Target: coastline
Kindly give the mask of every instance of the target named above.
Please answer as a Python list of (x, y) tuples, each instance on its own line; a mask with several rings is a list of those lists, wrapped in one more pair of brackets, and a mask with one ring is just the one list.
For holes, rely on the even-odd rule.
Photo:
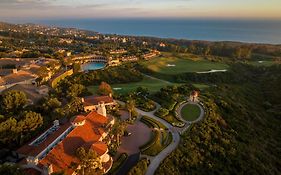
[(201, 19), (85, 19), (65, 20), (61, 20), (42, 20), (32, 21), (32, 22), (45, 25), (63, 27), (68, 27), (98, 32), (102, 34), (113, 35), (139, 37), (148, 37), (162, 39), (191, 40), (197, 41), (224, 42), (234, 42), (250, 44), (270, 44), (277, 45), (281, 44), (281, 38), (275, 36), (281, 36), (281, 20), (272, 20), (268, 21), (262, 20), (219, 20), (211, 19), (207, 20)]

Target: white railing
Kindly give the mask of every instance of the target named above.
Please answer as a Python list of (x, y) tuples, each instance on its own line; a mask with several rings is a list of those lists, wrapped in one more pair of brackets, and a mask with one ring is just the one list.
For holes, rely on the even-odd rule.
[(69, 126), (67, 130), (66, 130), (58, 137), (49, 145), (41, 152), (36, 156), (39, 160), (43, 159), (52, 149), (66, 137), (75, 127), (71, 125), (70, 128)]

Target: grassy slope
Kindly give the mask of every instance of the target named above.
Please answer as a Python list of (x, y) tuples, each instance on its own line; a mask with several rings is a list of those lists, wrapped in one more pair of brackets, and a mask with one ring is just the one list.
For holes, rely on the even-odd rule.
[[(147, 68), (155, 72), (161, 73), (164, 74), (168, 74), (172, 75), (190, 72), (192, 72), (207, 71), (213, 69), (227, 69), (228, 67), (226, 64), (208, 61), (208, 60), (199, 59), (195, 60), (189, 59), (185, 57), (178, 57), (169, 56), (165, 57), (155, 58), (153, 59), (143, 63)], [(170, 67), (166, 66), (169, 64), (171, 65), (175, 65), (174, 67)]]
[(189, 104), (185, 106), (182, 109), (181, 113), (183, 118), (188, 121), (193, 121), (197, 119), (199, 117), (200, 113), (200, 108), (196, 105)]
[(279, 156), (281, 152), (281, 144), (279, 135), (281, 131), (281, 121), (266, 112), (262, 105), (264, 101), (262, 92), (256, 84), (244, 84), (243, 86), (237, 85), (229, 85), (223, 86), (208, 92), (210, 92), (206, 99), (207, 106), (210, 112), (210, 114), (204, 121), (194, 125), (189, 133), (184, 134), (183, 139), (178, 149), (169, 156), (161, 165), (156, 174), (180, 174), (184, 172), (188, 174), (280, 174), (281, 170), (281, 162)]

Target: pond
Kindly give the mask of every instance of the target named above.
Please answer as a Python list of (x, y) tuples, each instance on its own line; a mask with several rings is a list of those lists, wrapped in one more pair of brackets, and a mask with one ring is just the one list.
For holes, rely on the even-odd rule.
[(106, 65), (106, 63), (100, 62), (88, 62), (90, 63), (83, 64), (81, 67), (82, 70), (84, 71), (88, 71), (101, 69), (105, 67)]

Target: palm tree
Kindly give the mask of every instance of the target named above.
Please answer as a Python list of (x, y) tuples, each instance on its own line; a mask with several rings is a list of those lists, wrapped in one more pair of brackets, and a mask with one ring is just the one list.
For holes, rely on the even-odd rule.
[(135, 106), (135, 101), (131, 99), (130, 99), (126, 102), (125, 107), (129, 112), (129, 116), (131, 119), (132, 115), (133, 110), (134, 112)]
[(121, 136), (123, 136), (126, 129), (127, 124), (126, 123), (126, 122), (117, 121), (113, 127), (112, 130), (113, 135), (117, 134), (116, 135), (116, 142), (118, 146), (121, 144), (120, 140)]

